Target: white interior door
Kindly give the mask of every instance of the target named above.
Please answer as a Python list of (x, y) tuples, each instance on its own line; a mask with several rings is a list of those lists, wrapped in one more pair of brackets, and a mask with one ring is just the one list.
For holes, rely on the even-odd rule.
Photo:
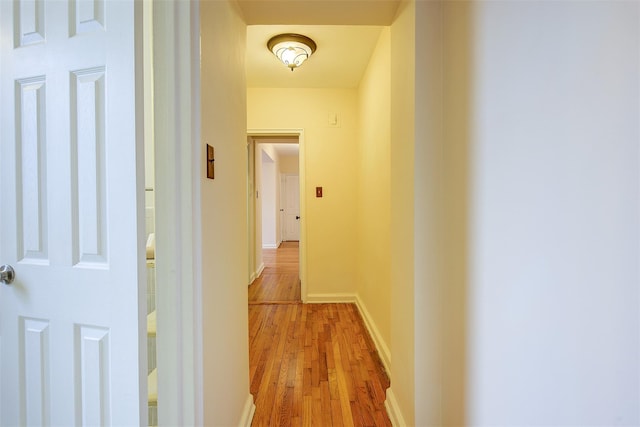
[(146, 373), (138, 368), (145, 357), (144, 298), (143, 219), (142, 151), (139, 71), (136, 62), (141, 15), (140, 4), (130, 0), (106, 1), (20, 0), (0, 2), (0, 195), (0, 264), (11, 264), (17, 275), (12, 285), (0, 284), (0, 425), (138, 425), (146, 422)]
[(292, 241), (300, 241), (300, 208), (299, 185), (299, 175), (285, 175), (285, 205), (284, 209), (285, 225), (285, 240)]

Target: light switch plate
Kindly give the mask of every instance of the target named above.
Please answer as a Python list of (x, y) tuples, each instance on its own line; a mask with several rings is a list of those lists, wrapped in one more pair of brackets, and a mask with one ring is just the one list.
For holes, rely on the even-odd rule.
[(214, 161), (215, 162), (214, 148), (208, 144), (206, 146), (206, 164), (207, 178), (212, 179), (216, 178), (215, 177)]

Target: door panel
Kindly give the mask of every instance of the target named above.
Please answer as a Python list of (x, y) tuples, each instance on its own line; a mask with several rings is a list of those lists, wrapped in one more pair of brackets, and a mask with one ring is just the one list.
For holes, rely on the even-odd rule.
[(136, 69), (136, 27), (141, 21), (140, 5), (133, 1), (65, 1), (21, 0), (0, 2), (0, 222), (0, 264), (11, 264), (16, 270), (16, 281), (10, 285), (0, 284), (0, 425), (136, 425), (146, 422), (146, 408), (140, 406), (146, 393), (146, 379), (138, 364), (144, 359), (144, 326), (138, 321), (145, 309), (139, 286), (144, 286), (143, 225), (143, 188), (140, 156), (142, 116), (138, 100), (141, 70)]
[(18, 241), (18, 256), (21, 261), (35, 263), (48, 264), (47, 224), (48, 225), (46, 190), (45, 91), (45, 76), (16, 80), (15, 108), (16, 122), (16, 174), (17, 180), (16, 184), (17, 196), (16, 210)]
[(106, 204), (106, 192), (105, 126), (105, 67), (100, 67), (85, 70), (71, 72), (71, 122), (72, 188), (73, 224), (73, 264), (91, 263), (106, 266), (108, 249), (106, 235), (107, 227)]
[(299, 241), (300, 237), (300, 223), (299, 219), (300, 215), (299, 190), (299, 175), (285, 175), (285, 240), (292, 241)]
[(23, 390), (24, 412), (21, 417), (26, 420), (26, 425), (46, 425), (50, 424), (49, 411), (50, 387), (48, 383), (50, 373), (49, 368), (49, 322), (37, 319), (22, 318), (20, 324), (20, 336), (22, 340), (20, 348), (21, 355), (20, 359), (24, 360), (21, 376), (24, 377), (25, 382)]

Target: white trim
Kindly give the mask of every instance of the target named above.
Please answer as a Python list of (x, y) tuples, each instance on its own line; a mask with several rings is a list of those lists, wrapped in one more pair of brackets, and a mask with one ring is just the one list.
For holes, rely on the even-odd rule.
[(250, 427), (255, 413), (256, 407), (253, 400), (253, 397), (250, 393), (246, 401), (239, 423), (236, 425), (243, 427)]
[(259, 278), (263, 271), (265, 267), (264, 263), (261, 263), (256, 272), (253, 272), (250, 277), (250, 281), (249, 281), (248, 285), (250, 285), (258, 278)]
[(380, 333), (374, 321), (360, 297), (357, 293), (355, 303), (362, 317), (370, 335), (373, 340), (379, 355), (387, 373), (391, 378), (391, 357), (389, 348)]
[(255, 278), (259, 278), (263, 271), (264, 271), (265, 265), (262, 261), (261, 263), (257, 270), (255, 274)]
[(263, 244), (263, 249), (277, 249), (279, 247), (279, 243), (277, 244)]
[(356, 303), (357, 295), (354, 293), (324, 293), (322, 294), (308, 294), (307, 297), (306, 303), (316, 304), (319, 303)]
[(158, 393), (161, 400), (158, 409), (159, 425), (202, 425), (203, 413), (202, 366), (202, 314), (200, 305), (201, 280), (199, 269), (201, 262), (201, 221), (195, 213), (200, 212), (199, 185), (199, 155), (194, 142), (200, 140), (199, 2), (153, 2), (154, 139), (156, 171), (163, 170), (155, 178), (156, 226), (157, 324), (160, 331), (157, 340), (157, 365), (161, 374), (158, 378)]
[(394, 394), (391, 386), (386, 393), (385, 407), (391, 422), (394, 427), (403, 427), (407, 425), (405, 421)]
[(182, 410), (193, 411), (194, 423), (201, 426), (204, 422), (204, 364), (202, 296), (203, 283), (202, 278), (202, 251), (201, 182), (202, 165), (200, 147), (202, 125), (201, 120), (201, 79), (200, 10), (200, 2), (191, 2), (188, 16), (190, 28), (189, 36), (183, 36), (190, 49), (189, 85), (184, 88), (191, 90), (191, 115), (190, 119), (192, 149), (191, 158), (185, 160), (186, 166), (190, 169), (193, 188), (193, 196), (194, 200), (193, 209), (188, 212), (192, 215), (197, 214), (193, 219), (192, 234), (192, 244), (195, 254), (191, 267), (194, 271), (194, 280), (192, 293), (185, 295), (193, 311), (193, 322), (191, 331), (186, 331), (184, 335), (191, 334), (185, 341), (187, 345), (192, 344), (191, 354), (194, 368), (185, 368), (188, 374), (195, 377), (184, 383), (186, 387), (193, 383), (193, 391), (186, 390), (182, 392), (187, 396), (192, 396), (193, 408), (187, 407)]

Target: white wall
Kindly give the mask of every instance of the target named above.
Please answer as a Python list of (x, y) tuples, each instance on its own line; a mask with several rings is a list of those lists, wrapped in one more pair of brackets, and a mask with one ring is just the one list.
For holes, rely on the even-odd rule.
[(155, 154), (154, 122), (153, 111), (153, 87), (154, 83), (153, 76), (153, 35), (152, 31), (153, 23), (153, 14), (152, 3), (143, 4), (143, 26), (145, 30), (143, 33), (143, 58), (144, 80), (144, 123), (145, 183), (145, 226), (146, 236), (155, 231)]
[(268, 153), (266, 147), (261, 147), (262, 166), (261, 171), (262, 176), (261, 183), (261, 190), (259, 198), (262, 200), (262, 248), (273, 248), (277, 247), (276, 227), (277, 195), (278, 177), (276, 173), (277, 166), (275, 161)]
[(470, 106), (467, 154), (470, 160), (469, 185), (468, 368), (468, 423), (475, 425), (639, 425), (640, 419), (639, 236), (639, 100), (640, 4), (635, 2), (482, 2), (461, 13), (470, 13), (470, 86), (465, 103)]

